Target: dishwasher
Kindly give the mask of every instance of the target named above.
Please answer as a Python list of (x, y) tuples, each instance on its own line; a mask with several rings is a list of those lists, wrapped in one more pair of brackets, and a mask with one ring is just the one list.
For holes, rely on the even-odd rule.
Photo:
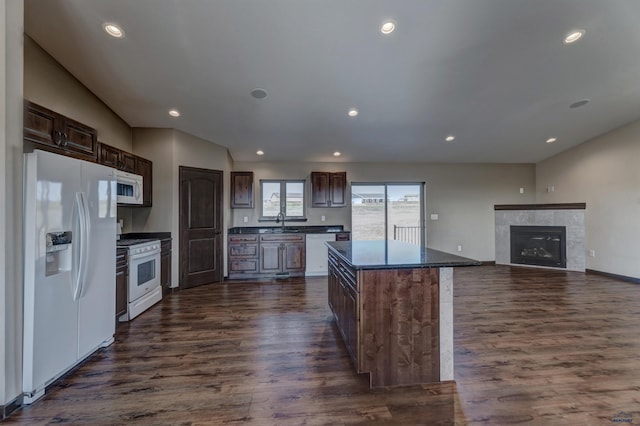
[(306, 239), (306, 269), (305, 276), (324, 276), (328, 275), (328, 256), (327, 247), (323, 244), (328, 241), (335, 241), (336, 237), (334, 233), (321, 233), (317, 234), (307, 234)]

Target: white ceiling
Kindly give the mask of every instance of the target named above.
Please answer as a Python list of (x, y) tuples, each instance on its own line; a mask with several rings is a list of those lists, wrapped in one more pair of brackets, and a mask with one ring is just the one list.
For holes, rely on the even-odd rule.
[[(172, 127), (228, 147), (235, 161), (336, 161), (331, 152), (342, 151), (339, 161), (388, 162), (537, 162), (640, 117), (640, 0), (134, 0), (25, 0), (25, 31), (132, 127)], [(109, 38), (101, 27), (107, 21), (123, 26), (125, 39)], [(586, 35), (574, 45), (563, 45), (564, 35), (575, 28), (586, 29)], [(397, 22), (397, 31), (386, 37), (379, 32), (380, 24), (389, 17)], [(249, 94), (256, 87), (264, 88), (269, 95), (260, 101)], [(571, 110), (570, 103), (587, 98), (591, 103)], [(174, 106), (183, 113), (177, 120), (166, 113)], [(347, 117), (348, 108), (355, 107), (361, 112), (356, 118)], [(457, 136), (453, 143), (443, 141), (449, 133)], [(551, 136), (559, 138), (554, 144), (544, 143)], [(266, 151), (262, 158), (255, 154), (257, 148)]]

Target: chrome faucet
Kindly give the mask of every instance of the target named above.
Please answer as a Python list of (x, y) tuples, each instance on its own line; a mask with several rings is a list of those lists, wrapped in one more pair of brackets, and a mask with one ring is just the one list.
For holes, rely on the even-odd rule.
[(281, 212), (280, 211), (276, 217), (276, 223), (279, 223), (281, 220), (282, 222), (282, 230), (284, 233), (285, 227), (285, 217), (283, 213)]

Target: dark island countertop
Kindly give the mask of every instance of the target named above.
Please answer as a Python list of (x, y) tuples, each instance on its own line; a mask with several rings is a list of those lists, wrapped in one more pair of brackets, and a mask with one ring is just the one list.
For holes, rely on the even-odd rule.
[(326, 242), (325, 245), (338, 256), (356, 269), (395, 269), (429, 267), (445, 267), (478, 266), (482, 263), (475, 260), (420, 246), (399, 241), (358, 241)]
[(340, 233), (349, 232), (344, 230), (342, 225), (334, 225), (332, 226), (285, 226), (284, 231), (281, 226), (248, 227), (237, 227), (229, 228), (228, 233), (229, 235), (244, 234), (253, 234), (276, 233), (301, 233), (310, 234), (333, 233)]

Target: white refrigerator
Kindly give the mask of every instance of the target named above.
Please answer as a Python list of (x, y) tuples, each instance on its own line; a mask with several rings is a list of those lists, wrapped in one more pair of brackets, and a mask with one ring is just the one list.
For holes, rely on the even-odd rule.
[(25, 238), (23, 376), (24, 403), (29, 404), (42, 396), (47, 386), (96, 350), (112, 344), (115, 331), (115, 269), (117, 200), (115, 170), (104, 166), (51, 153), (37, 150), (32, 153), (25, 154), (24, 233)]

